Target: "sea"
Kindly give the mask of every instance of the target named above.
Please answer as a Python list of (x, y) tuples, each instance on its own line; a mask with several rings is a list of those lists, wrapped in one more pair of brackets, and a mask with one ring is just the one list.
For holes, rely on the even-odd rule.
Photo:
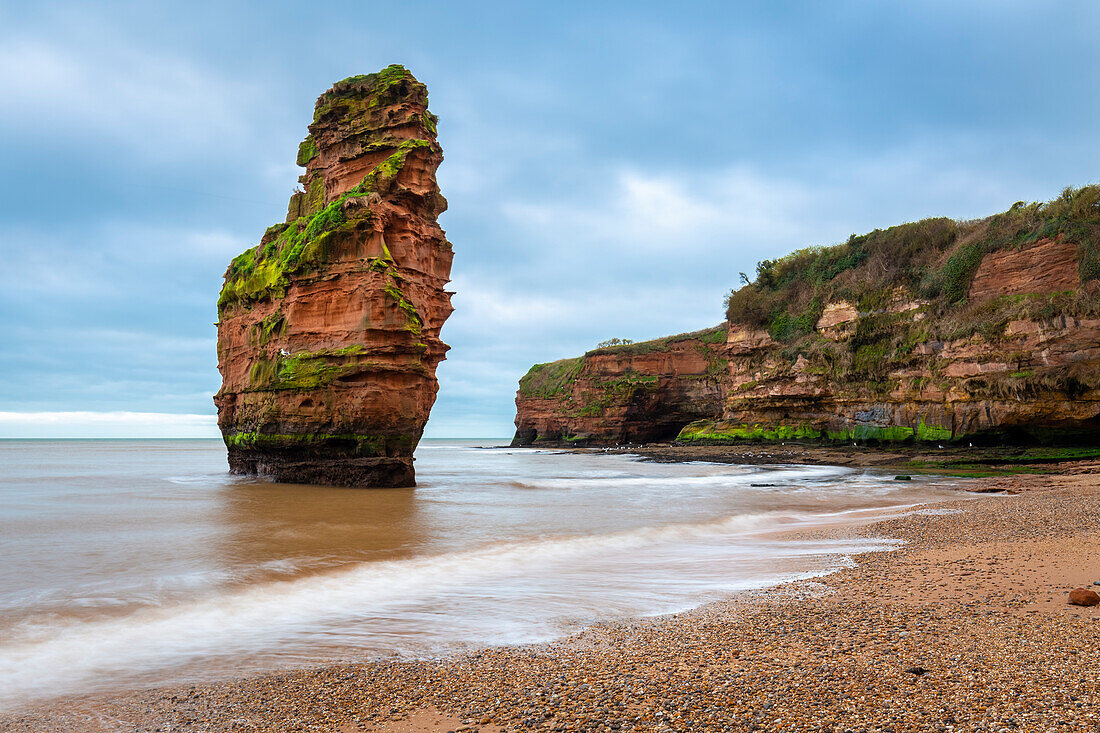
[(0, 710), (12, 710), (62, 695), (112, 692), (158, 685), (211, 680), (337, 662), (440, 656), (489, 645), (511, 645), (551, 640), (599, 622), (680, 612), (740, 592), (823, 575), (850, 564), (854, 555), (897, 548), (897, 542), (881, 539), (807, 539), (802, 529), (865, 523), (959, 497), (959, 479), (914, 476), (909, 482), (877, 470), (798, 465), (750, 466), (702, 462), (657, 463), (631, 455), (509, 448), (500, 440), (424, 440), (416, 451), (417, 488), (362, 490), (272, 483), (228, 474), (224, 447), (219, 440), (0, 440)]

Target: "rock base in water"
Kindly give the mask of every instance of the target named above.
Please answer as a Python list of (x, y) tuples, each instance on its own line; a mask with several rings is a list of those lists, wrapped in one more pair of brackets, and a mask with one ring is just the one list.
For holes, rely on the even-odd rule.
[(415, 486), (415, 477), (413, 468), (406, 458), (325, 458), (313, 457), (302, 461), (301, 456), (233, 451), (229, 453), (230, 473), (264, 477), (280, 483), (309, 484), (354, 487), (397, 488)]

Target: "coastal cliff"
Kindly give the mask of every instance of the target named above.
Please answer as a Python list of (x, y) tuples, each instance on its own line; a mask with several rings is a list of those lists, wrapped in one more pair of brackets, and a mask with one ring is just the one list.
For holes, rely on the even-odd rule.
[(265, 475), (284, 482), (386, 487), (414, 485), (413, 455), (438, 390), (435, 370), (448, 348), (440, 339), (440, 329), (452, 310), (447, 285), (453, 251), (436, 219), (447, 207), (434, 176), (443, 154), (436, 140), (436, 117), (429, 112), (427, 89), (401, 66), (391, 66), (377, 73), (342, 80), (318, 98), (308, 135), (298, 150), (297, 163), (305, 167), (300, 190), (291, 195), (286, 221), (268, 228), (258, 244), (230, 263), (218, 303), (218, 356), (223, 385), (214, 398), (232, 472)]
[(515, 445), (595, 442), (600, 443), (642, 442), (673, 439), (688, 422), (721, 416), (727, 363), (725, 356), (727, 328), (721, 327), (644, 342), (598, 348), (576, 358), (535, 365), (521, 380), (516, 399), (517, 409)]
[[(712, 391), (723, 401), (720, 411), (680, 425), (681, 442), (806, 441), (880, 443), (922, 441), (979, 443), (1090, 442), (1100, 438), (1100, 186), (1086, 186), (1045, 204), (1017, 202), (1009, 211), (978, 221), (930, 219), (854, 236), (841, 245), (803, 249), (779, 260), (760, 262), (755, 279), (728, 296), (723, 358), (726, 368)], [(532, 400), (521, 385), (517, 401), (517, 442), (527, 442), (532, 425), (573, 427), (585, 428), (570, 415), (567, 403)], [(659, 435), (691, 412), (714, 411), (713, 398), (663, 391), (659, 416), (651, 417)], [(595, 436), (606, 443), (623, 440), (619, 413), (610, 413)], [(584, 393), (577, 373), (556, 386), (560, 394)], [(662, 373), (639, 364), (632, 379), (660, 381)], [(633, 422), (630, 435), (646, 435), (644, 422)]]

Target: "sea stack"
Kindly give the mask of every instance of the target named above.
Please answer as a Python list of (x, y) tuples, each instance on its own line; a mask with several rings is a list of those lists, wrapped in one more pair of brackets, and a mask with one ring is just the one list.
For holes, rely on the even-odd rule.
[(231, 472), (268, 476), (277, 481), (364, 487), (414, 486), (413, 455), (437, 394), (436, 368), (449, 348), (440, 340), (440, 329), (452, 310), (448, 284), (453, 251), (436, 219), (447, 207), (434, 176), (442, 158), (425, 86), (396, 64), (377, 73), (340, 80), (318, 98), (309, 133), (298, 149), (297, 163), (305, 167), (300, 190), (291, 195), (286, 221), (268, 228), (257, 245), (234, 259), (228, 267), (218, 304), (218, 355), (223, 384), (215, 399)]

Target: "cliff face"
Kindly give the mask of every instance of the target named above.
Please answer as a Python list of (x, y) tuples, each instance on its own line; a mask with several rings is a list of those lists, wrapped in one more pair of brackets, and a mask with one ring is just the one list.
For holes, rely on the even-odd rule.
[[(1049, 204), (1017, 204), (1009, 211), (974, 223), (934, 219), (876, 231), (834, 247), (804, 249), (780, 260), (760, 262), (755, 281), (729, 295), (724, 357), (727, 368), (713, 390), (724, 402), (720, 414), (681, 424), (680, 441), (717, 442), (803, 440), (879, 443), (912, 441), (993, 443), (1094, 441), (1100, 438), (1100, 186), (1071, 189)], [(540, 427), (561, 424), (565, 410), (550, 402), (533, 400), (521, 389), (517, 402), (517, 439), (534, 420)], [(695, 409), (713, 410), (713, 401), (671, 391), (662, 406), (663, 430)], [(658, 376), (639, 365), (636, 381)]]
[(390, 66), (379, 73), (342, 80), (318, 98), (309, 134), (298, 150), (302, 189), (291, 196), (286, 222), (268, 228), (258, 245), (232, 260), (219, 299), (218, 354), (223, 383), (215, 401), (232, 472), (267, 475), (281, 481), (359, 486), (413, 486), (412, 457), (438, 390), (435, 371), (448, 348), (440, 339), (440, 329), (452, 310), (447, 284), (453, 251), (436, 219), (447, 207), (434, 178), (443, 154), (436, 140), (436, 118), (427, 110), (427, 89), (401, 66)]
[(521, 379), (517, 398), (516, 434), (512, 445), (551, 444), (563, 442), (623, 443), (673, 439), (684, 425), (695, 420), (719, 417), (723, 404), (726, 328), (718, 328), (641, 343), (596, 349), (580, 357), (535, 366)]
[[(826, 358), (791, 357), (766, 331), (752, 331), (736, 325), (730, 329), (728, 396), (721, 421), (703, 420), (686, 426), (679, 438), (686, 441), (778, 440), (801, 439), (854, 442), (954, 441), (987, 442), (1048, 442), (1092, 440), (1100, 435), (1100, 319), (1059, 315), (1048, 318), (1010, 320), (993, 336), (977, 334), (948, 341), (930, 340), (916, 342), (904, 357), (883, 357), (879, 363), (865, 365), (870, 374), (832, 372)], [(872, 315), (863, 314), (846, 323), (848, 332), (819, 327), (815, 332), (841, 348)], [(919, 319), (928, 305), (918, 301), (887, 312), (905, 319)]]

